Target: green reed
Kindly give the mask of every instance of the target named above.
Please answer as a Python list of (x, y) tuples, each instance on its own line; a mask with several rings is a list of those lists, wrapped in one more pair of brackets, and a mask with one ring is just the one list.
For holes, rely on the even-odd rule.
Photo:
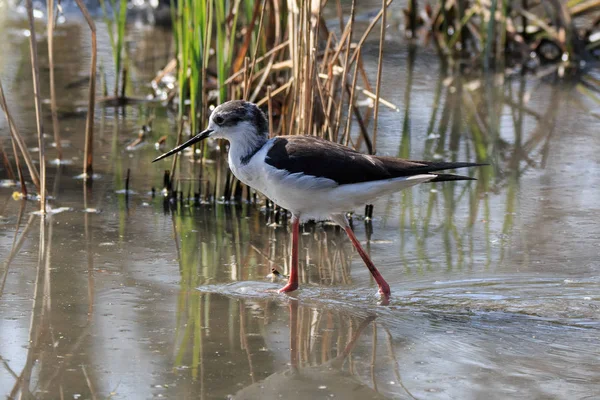
[[(193, 135), (203, 128), (207, 121), (209, 107), (231, 99), (245, 98), (269, 109), (271, 134), (312, 134), (366, 149), (370, 154), (375, 151), (373, 136), (377, 126), (369, 108), (361, 109), (356, 104), (360, 99), (354, 94), (362, 92), (375, 100), (376, 107), (380, 104), (390, 105), (373, 92), (368, 76), (358, 55), (367, 37), (382, 21), (384, 14), (383, 9), (377, 14), (359, 40), (353, 41), (354, 18), (348, 21), (340, 38), (328, 31), (320, 8), (311, 8), (309, 2), (303, 2), (291, 11), (288, 3), (259, 0), (248, 1), (184, 0), (172, 4), (173, 33), (175, 41), (177, 89), (169, 98), (177, 98), (177, 108), (181, 126), (179, 130)], [(215, 198), (227, 200), (244, 192), (244, 187), (225, 170), (217, 167), (217, 180), (214, 184)], [(348, 128), (338, 135), (339, 127), (350, 125), (345, 119), (358, 121), (358, 133), (352, 136)], [(216, 162), (224, 160), (226, 146), (220, 146)], [(202, 166), (198, 172), (194, 166), (190, 180), (205, 172)], [(208, 155), (208, 146), (202, 144), (202, 158)], [(365, 89), (355, 90), (361, 84)], [(348, 76), (357, 77), (353, 79), (344, 79)], [(183, 123), (190, 128), (183, 130)], [(178, 134), (178, 142), (184, 139)], [(176, 170), (174, 162), (170, 170)]]
[[(104, 20), (108, 30), (116, 76), (115, 78), (114, 95), (115, 99), (124, 98), (126, 90), (126, 52), (124, 51), (125, 43), (126, 26), (127, 16), (127, 1), (123, 0), (109, 0), (112, 16), (109, 15), (106, 5), (105, 0), (100, 0), (100, 4), (104, 15)], [(121, 82), (121, 87), (118, 86)]]

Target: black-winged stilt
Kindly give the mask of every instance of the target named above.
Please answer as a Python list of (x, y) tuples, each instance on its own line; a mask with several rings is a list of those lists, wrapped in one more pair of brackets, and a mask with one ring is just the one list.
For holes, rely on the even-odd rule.
[(269, 139), (267, 117), (254, 103), (238, 100), (227, 102), (217, 107), (210, 116), (208, 128), (181, 145), (156, 158), (154, 162), (178, 152), (206, 138), (220, 138), (228, 140), (230, 144), (228, 159), (233, 174), (242, 182), (260, 192), (274, 202), (292, 213), (292, 254), (291, 271), (287, 285), (279, 292), (289, 292), (298, 289), (298, 247), (299, 225), (301, 220), (331, 219), (343, 228), (377, 283), (384, 303), (389, 302), (390, 288), (358, 241), (344, 214), (364, 205), (383, 195), (402, 190), (420, 183), (474, 179), (466, 176), (436, 173), (443, 170), (479, 166), (484, 164), (459, 162), (413, 161), (390, 157), (365, 155), (342, 145), (312, 136), (281, 136)]

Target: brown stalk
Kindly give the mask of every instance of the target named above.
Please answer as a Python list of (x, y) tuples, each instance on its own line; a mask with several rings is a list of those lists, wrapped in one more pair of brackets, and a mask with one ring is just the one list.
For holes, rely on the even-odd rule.
[(317, 79), (315, 79), (316, 84), (319, 96), (323, 114), (325, 118), (325, 124), (323, 124), (323, 128), (322, 133), (323, 137), (325, 134), (326, 131), (327, 133), (331, 142), (333, 139), (333, 134), (330, 126), (329, 125), (329, 119), (327, 113), (327, 111), (325, 107), (326, 103), (322, 87), (321, 85), (319, 76), (317, 76)]
[[(286, 83), (280, 86), (271, 93), (272, 98), (273, 97), (286, 90), (289, 89), (295, 79), (291, 78)], [(268, 97), (266, 96), (256, 103), (259, 107), (263, 105), (268, 101)]]
[(274, 136), (273, 131), (273, 121), (272, 117), (273, 113), (272, 102), (272, 87), (270, 84), (267, 88), (267, 92), (268, 112), (269, 132), (269, 137), (271, 138)]
[[(170, 187), (167, 189), (170, 193), (173, 189), (173, 185), (172, 183), (174, 179), (177, 162), (177, 161), (179, 157), (179, 153), (176, 153), (173, 157), (171, 167), (171, 173), (169, 182), (170, 181), (171, 182)], [(182, 142), (182, 140), (184, 124), (185, 123), (183, 119), (182, 118), (179, 122), (179, 126), (176, 146), (179, 146)]]
[(574, 6), (569, 8), (570, 15), (574, 17), (580, 14), (586, 13), (594, 10), (600, 8), (600, 0), (592, 0), (585, 2), (575, 5)]
[[(350, 139), (352, 116), (352, 109), (355, 104), (355, 90), (357, 85), (357, 81), (359, 68), (358, 64), (355, 66), (349, 99), (348, 110), (347, 115), (348, 115), (344, 132), (343, 138), (343, 142), (345, 146), (349, 146), (348, 145)], [(360, 50), (359, 48), (358, 60), (361, 56)]]
[(89, 376), (86, 370), (84, 365), (81, 365), (81, 368), (89, 390), (92, 400), (96, 400), (97, 398), (95, 391)]
[(308, 114), (309, 100), (312, 93), (310, 86), (310, 67), (309, 69), (310, 61), (310, 39), (311, 29), (309, 25), (309, 17), (310, 7), (307, 6), (305, 1), (302, 11), (302, 23), (304, 27), (302, 31), (304, 34), (302, 50), (303, 60), (302, 70), (303, 74), (302, 80), (303, 80), (301, 104), (301, 108), (302, 112), (300, 116), (301, 121), (300, 134), (310, 134), (308, 123)]
[[(361, 77), (367, 90), (370, 92), (373, 92), (373, 89), (370, 83), (369, 78), (364, 68), (364, 65), (362, 57), (358, 57), (360, 58), (357, 58), (357, 62), (360, 69)], [(368, 124), (370, 120), (372, 111), (370, 107), (366, 111), (365, 120), (365, 124), (369, 125)]]
[(348, 37), (351, 31), (351, 28), (353, 24), (351, 24), (352, 20), (350, 20), (346, 26), (339, 41), (339, 44), (331, 59), (331, 63), (335, 63), (337, 61), (335, 60), (341, 61), (342, 60), (338, 60), (341, 52), (345, 47), (344, 44), (348, 41)]
[(364, 43), (375, 26), (379, 20), (379, 19), (383, 17), (387, 8), (392, 2), (394, 0), (383, 1), (384, 7), (378, 13), (371, 21), (371, 22), (363, 34), (357, 45), (357, 48), (352, 55), (350, 63), (354, 62), (357, 56), (357, 50), (361, 48)]
[(89, 26), (91, 33), (92, 53), (91, 55), (90, 78), (88, 100), (88, 109), (86, 123), (86, 130), (84, 154), (83, 177), (91, 181), (93, 178), (93, 144), (94, 122), (95, 96), (96, 76), (97, 50), (96, 29), (95, 24), (85, 5), (82, 0), (75, 0)]
[[(15, 180), (16, 176), (15, 177), (14, 171), (10, 162), (8, 158), (3, 144), (3, 141), (0, 137), (0, 152), (2, 153), (2, 157), (5, 168), (6, 169), (8, 174), (8, 178), (11, 180)], [(13, 147), (13, 151), (15, 155), (15, 157), (19, 157), (16, 151), (16, 148), (13, 141), (11, 140)], [(18, 159), (17, 158), (17, 167), (19, 163)]]
[[(276, 46), (267, 52), (262, 56), (257, 58), (255, 62), (261, 62), (268, 57), (273, 55), (280, 50), (285, 47), (289, 45), (289, 40), (287, 40), (282, 43)], [(228, 78), (226, 79), (224, 83), (226, 84), (230, 84), (231, 83), (237, 78), (245, 73), (245, 69), (242, 68), (234, 73)]]
[[(374, 154), (374, 145), (371, 139), (368, 134), (366, 126), (359, 109), (354, 103), (352, 107), (353, 112), (361, 132), (361, 137), (365, 140), (365, 144), (367, 148), (368, 154)], [(348, 94), (350, 94), (350, 87), (346, 83), (345, 88)], [(357, 148), (360, 146), (356, 146)]]
[(275, 23), (274, 24), (274, 34), (275, 38), (274, 43), (280, 43), (282, 39), (281, 18), (280, 20), (279, 15), (281, 15), (280, 8), (280, 1), (276, 0), (271, 0), (270, 4), (271, 4), (272, 13), (271, 14)]
[(36, 114), (36, 123), (38, 135), (39, 159), (41, 173), (40, 174), (40, 211), (42, 214), (46, 214), (46, 177), (45, 156), (45, 152), (43, 140), (43, 129), (41, 105), (41, 99), (39, 81), (39, 66), (37, 58), (37, 45), (34, 21), (32, 0), (27, 0), (26, 4), (29, 23), (30, 34), (29, 38), (30, 46), (30, 55), (32, 70), (33, 81), (34, 99)]
[(126, 100), (126, 88), (128, 71), (126, 66), (124, 66), (122, 70), (121, 79), (121, 91), (119, 97), (116, 99), (118, 103), (127, 101)]
[(15, 141), (11, 139), (13, 150), (15, 157), (16, 164), (19, 180), (21, 188), (21, 192), (24, 198), (28, 197), (27, 196), (27, 190), (20, 161), (19, 155), (18, 155), (16, 146)]
[(339, 21), (340, 27), (340, 31), (343, 31), (344, 27), (343, 20), (343, 15), (341, 2), (340, 0), (336, 0), (336, 10)]
[[(356, 0), (353, 0), (352, 3), (351, 10), (350, 19), (348, 23), (349, 27), (348, 39), (347, 40), (345, 56), (342, 73), (342, 81), (345, 86), (346, 80), (346, 76), (350, 69), (348, 65), (349, 63), (350, 52), (352, 40), (354, 22), (356, 5)], [(343, 105), (344, 93), (342, 90), (340, 97), (340, 100), (338, 104), (334, 128), (334, 134), (337, 138), (340, 126), (341, 114)], [(352, 97), (349, 100), (350, 107), (352, 107)], [(348, 115), (348, 119), (351, 120), (350, 112)]]
[[(201, 80), (203, 88), (207, 87), (207, 75), (208, 63), (210, 58), (209, 53), (210, 53), (209, 36), (211, 35), (205, 34), (203, 46), (204, 52), (203, 58), (204, 64), (201, 73)], [(200, 91), (202, 105), (200, 122), (205, 123), (208, 113), (208, 93), (204, 90)], [(206, 12), (208, 21), (212, 21), (212, 12), (213, 14), (212, 6), (213, 2), (206, 2)], [(200, 146), (202, 159), (204, 156), (204, 145), (203, 142)], [(203, 170), (203, 165), (201, 162), (200, 169), (200, 179), (202, 178)], [(212, 30), (212, 22), (208, 25)], [(176, 71), (177, 62), (175, 62), (175, 69)], [(201, 183), (199, 183), (199, 187), (201, 187)], [(195, 135), (195, 132), (191, 133)]]
[(157, 84), (168, 74), (175, 71), (177, 66), (177, 58), (172, 58), (163, 69), (158, 72), (158, 73), (152, 81), (153, 85)]
[[(257, 76), (261, 77), (255, 88), (254, 92), (250, 97), (250, 101), (253, 103), (260, 93), (266, 81), (270, 74), (273, 69), (274, 65), (275, 54), (272, 54), (267, 66), (263, 69), (261, 74), (257, 73)], [(254, 80), (254, 76), (253, 78), (252, 80)], [(277, 63), (280, 64), (282, 63)]]
[(372, 139), (374, 146), (376, 146), (377, 140), (378, 117), (379, 109), (379, 103), (381, 83), (383, 62), (383, 48), (385, 43), (386, 21), (386, 0), (382, 0), (382, 18), (380, 35), (379, 50), (378, 68), (376, 86), (376, 96), (374, 110), (373, 138)]
[(329, 129), (331, 131), (330, 136), (331, 136), (330, 141), (337, 141), (337, 136), (336, 138), (334, 134), (334, 130), (330, 127), (331, 123), (331, 114), (332, 110), (336, 107), (334, 96), (333, 86), (335, 85), (336, 79), (334, 74), (333, 76), (333, 69), (331, 63), (328, 67), (328, 72), (326, 82), (326, 91), (328, 99), (327, 104), (325, 115), (325, 123), (326, 129)]
[(249, 57), (245, 57), (244, 60), (244, 66), (243, 71), (244, 69), (243, 80), (243, 99), (246, 100), (248, 99), (248, 95), (250, 83), (251, 80), (249, 76), (250, 72), (249, 67), (250, 60)]
[[(237, 56), (233, 63), (232, 71), (238, 71), (242, 66), (247, 53), (250, 46), (252, 35), (256, 21), (258, 17), (260, 3), (256, 1), (253, 13), (252, 18), (249, 25), (246, 29), (247, 29), (243, 44), (241, 46)], [(238, 4), (239, 7), (239, 1)]]
[[(323, 6), (319, 0), (318, 5), (318, 11), (316, 17), (316, 31), (312, 37), (312, 40), (310, 45), (310, 49), (312, 57), (312, 60), (310, 64), (310, 79), (311, 83), (319, 81), (318, 72), (319, 74), (318, 67), (317, 57), (318, 43), (320, 34), (320, 30), (322, 23), (322, 12)], [(315, 107), (315, 94), (313, 88), (311, 95), (309, 107), (309, 115), (308, 124), (311, 130), (313, 129), (313, 122)], [(319, 134), (318, 130), (315, 129), (315, 135)]]
[(324, 52), (322, 61), (321, 66), (319, 70), (322, 74), (323, 73), (328, 65), (329, 53), (332, 45), (334, 34), (333, 32), (330, 32), (327, 39)]
[(250, 90), (250, 85), (253, 74), (253, 72), (256, 62), (258, 50), (260, 44), (260, 40), (263, 26), (263, 22), (265, 13), (266, 5), (266, 0), (263, 0), (261, 10), (257, 35), (257, 39), (255, 45), (254, 51), (252, 57), (252, 61), (249, 72), (248, 76), (249, 78), (245, 85), (248, 85), (244, 88), (245, 92), (244, 95), (244, 99), (248, 99), (248, 95)]
[(58, 160), (62, 160), (62, 151), (58, 121), (57, 110), (55, 86), (55, 82), (53, 49), (54, 19), (54, 0), (47, 0), (47, 34), (48, 48), (49, 70), (50, 89), (51, 107), (51, 112), (54, 138)]

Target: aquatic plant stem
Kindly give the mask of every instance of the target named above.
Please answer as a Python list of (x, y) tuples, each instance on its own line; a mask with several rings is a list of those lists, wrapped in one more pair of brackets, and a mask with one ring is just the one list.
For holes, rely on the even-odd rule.
[(21, 192), (24, 198), (28, 197), (27, 196), (27, 190), (20, 161), (16, 146), (15, 141), (11, 139), (13, 150), (13, 151), (15, 158), (17, 170), (19, 181), (21, 188)]
[[(8, 179), (13, 180), (15, 180), (16, 176), (15, 177), (14, 171), (10, 162), (7, 155), (4, 147), (2, 138), (0, 138), (0, 152), (2, 155), (2, 160), (8, 175)], [(16, 146), (15, 148), (14, 141), (11, 140), (12, 145), (15, 156), (17, 155)], [(19, 163), (18, 158), (16, 158), (17, 164), (18, 165)]]
[(54, 138), (57, 155), (58, 160), (62, 160), (62, 151), (57, 111), (56, 97), (55, 84), (54, 63), (53, 34), (54, 36), (54, 0), (47, 0), (47, 31), (48, 53), (50, 89), (51, 111)]
[(489, 70), (491, 65), (492, 49), (494, 43), (495, 23), (495, 15), (497, 7), (497, 0), (491, 0), (490, 13), (490, 18), (488, 22), (487, 31), (485, 42), (484, 54), (484, 58), (483, 62), (484, 70)]
[[(0, 108), (2, 108), (5, 114), (9, 126), (9, 130), (13, 143), (16, 143), (24, 159), (29, 171), (32, 180), (38, 191), (40, 191), (39, 175), (37, 169), (33, 163), (30, 153), (23, 139), (20, 135), (13, 120), (8, 108), (1, 81), (0, 82)], [(18, 156), (15, 151), (15, 157), (19, 157)]]
[(95, 97), (96, 75), (97, 53), (96, 26), (85, 5), (82, 0), (75, 0), (89, 26), (91, 33), (91, 41), (92, 47), (91, 54), (90, 77), (88, 100), (88, 109), (86, 122), (86, 126), (84, 155), (83, 174), (84, 178), (91, 181), (93, 178), (93, 145), (94, 123)]
[(378, 119), (379, 107), (379, 103), (381, 84), (382, 75), (383, 59), (383, 49), (385, 41), (386, 23), (386, 0), (382, 0), (382, 16), (379, 46), (379, 54), (376, 87), (376, 96), (374, 108), (374, 121), (372, 141), (374, 149), (376, 149), (377, 137)]
[(38, 137), (40, 172), (40, 212), (45, 215), (46, 212), (46, 177), (45, 156), (45, 152), (43, 140), (43, 127), (41, 105), (41, 99), (39, 81), (39, 69), (37, 57), (37, 45), (34, 21), (32, 0), (27, 0), (26, 4), (29, 23), (30, 34), (29, 38), (30, 48), (30, 55), (32, 70), (33, 81), (34, 99), (36, 114), (36, 122)]

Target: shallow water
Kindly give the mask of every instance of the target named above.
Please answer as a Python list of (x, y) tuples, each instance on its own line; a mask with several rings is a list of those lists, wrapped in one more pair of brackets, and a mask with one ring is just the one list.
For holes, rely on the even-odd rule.
[[(328, 224), (306, 224), (301, 235), (301, 290), (286, 297), (273, 292), (283, 284), (266, 278), (273, 266), (285, 274), (288, 269), (288, 231), (255, 205), (165, 205), (159, 194), (153, 199), (149, 189), (162, 187), (162, 171), (170, 166), (148, 163), (157, 153), (152, 143), (160, 136), (174, 132), (173, 115), (156, 105), (140, 104), (122, 109), (107, 108), (97, 112), (95, 170), (99, 177), (90, 189), (74, 177), (80, 174), (85, 114), (88, 34), (76, 20), (59, 27), (56, 43), (60, 61), (57, 67), (61, 134), (71, 145), (64, 150), (72, 165), (48, 166), (51, 206), (62, 211), (43, 218), (32, 214), (38, 203), (12, 200), (13, 187), (0, 187), (0, 338), (0, 395), (39, 398), (226, 398), (317, 398), (525, 398), (596, 398), (600, 392), (600, 264), (597, 247), (600, 237), (600, 142), (597, 133), (599, 107), (573, 82), (554, 83), (552, 77), (493, 76), (483, 80), (467, 79), (441, 66), (433, 49), (409, 48), (399, 36), (390, 35), (382, 96), (399, 107), (399, 112), (382, 109), (377, 153), (422, 159), (485, 159), (493, 165), (473, 172), (478, 182), (424, 186), (376, 201), (374, 221), (364, 222), (358, 209), (353, 227), (393, 289), (391, 306), (377, 306), (376, 286), (342, 232)], [(0, 51), (13, 57), (1, 57), (0, 72), (15, 120), (33, 148), (36, 144), (24, 23), (18, 15), (2, 16)], [(143, 27), (130, 27), (132, 94), (145, 95), (145, 85), (169, 59), (168, 33)], [(134, 151), (125, 150), (152, 111), (156, 115), (151, 139)], [(111, 87), (110, 49), (105, 36), (99, 46)], [(375, 46), (364, 54), (367, 67), (375, 74), (377, 52)], [(123, 193), (126, 169), (131, 169), (131, 194)], [(8, 138), (4, 119), (0, 120), (0, 138)], [(45, 109), (45, 128), (51, 132), (49, 109)], [(47, 82), (47, 68), (42, 68), (42, 82)], [(6, 179), (6, 170), (0, 166), (0, 179)]]

